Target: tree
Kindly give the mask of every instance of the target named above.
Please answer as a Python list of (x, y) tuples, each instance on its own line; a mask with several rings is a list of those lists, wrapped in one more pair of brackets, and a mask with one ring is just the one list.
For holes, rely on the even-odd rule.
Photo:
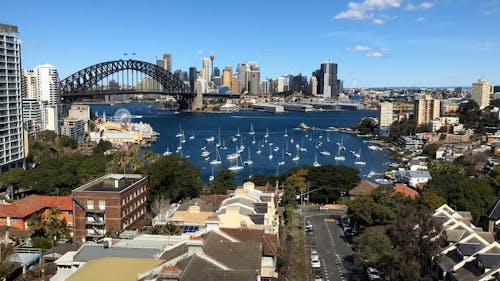
[(26, 173), (25, 169), (19, 168), (13, 168), (8, 171), (2, 174), (0, 174), (0, 183), (3, 185), (7, 185), (12, 187), (12, 193), (16, 192), (18, 190), (23, 178), (25, 177)]
[(430, 258), (438, 253), (439, 249), (445, 238), (440, 226), (432, 216), (432, 211), (426, 208), (416, 208), (414, 205), (410, 204), (404, 207), (399, 214), (395, 223), (388, 227), (386, 232), (398, 252), (402, 264), (407, 265), (400, 268), (398, 275), (400, 280), (432, 280), (425, 270), (426, 264), (430, 263)]
[(414, 135), (416, 133), (417, 129), (417, 121), (414, 119), (410, 119), (408, 120), (404, 120), (400, 122), (396, 122), (393, 124), (391, 126), (390, 132), (388, 137), (387, 138), (388, 141), (393, 141), (397, 140), (400, 136)]
[(14, 248), (11, 243), (7, 243), (1, 240), (0, 245), (0, 280), (4, 280), (11, 275), (16, 267), (14, 265), (9, 259), (12, 254), (14, 254)]
[(429, 157), (430, 159), (434, 159), (436, 156), (436, 151), (438, 150), (439, 146), (440, 145), (433, 143), (429, 143), (431, 144), (426, 144), (423, 148), (422, 154), (425, 156)]
[(468, 102), (463, 104), (460, 108), (458, 112), (460, 124), (461, 122), (467, 128), (477, 128), (479, 124), (480, 111), (479, 106), (474, 100), (468, 100)]
[(400, 268), (400, 258), (398, 253), (394, 248), (389, 237), (385, 233), (385, 226), (369, 227), (354, 240), (355, 248), (359, 251), (355, 257), (355, 263), (358, 265), (369, 266), (373, 266), (379, 269), (386, 277), (395, 276)]
[(487, 179), (490, 185), (493, 189), (496, 194), (496, 195), (500, 197), (500, 166), (496, 165), (498, 166), (493, 167), (493, 168), (487, 175)]
[(114, 154), (111, 160), (108, 164), (106, 170), (107, 173), (125, 173), (129, 172), (134, 173), (139, 173), (144, 167), (144, 162), (138, 154), (138, 149), (131, 149), (133, 150), (120, 151)]
[(53, 238), (56, 242), (57, 241), (62, 238), (68, 238), (70, 233), (65, 218), (60, 219), (62, 212), (58, 209), (54, 208), (50, 208), (47, 216), (45, 221), (45, 225), (46, 233), (49, 238)]
[(98, 154), (102, 154), (106, 151), (112, 149), (112, 147), (113, 147), (111, 142), (103, 140), (100, 140), (94, 148), (93, 151), (93, 153)]
[(78, 148), (78, 141), (73, 138), (63, 135), (62, 135), (58, 137), (56, 141), (56, 146), (62, 148), (69, 148), (74, 149)]
[(53, 131), (49, 130), (44, 130), (46, 131), (41, 131), (41, 132), (37, 134), (37, 139), (45, 143), (52, 144), (54, 144), (57, 138), (57, 134)]
[(446, 203), (446, 199), (444, 197), (440, 196), (431, 190), (430, 190), (426, 188), (423, 192), (422, 196), (418, 197), (418, 203), (431, 210), (434, 210)]
[(360, 179), (358, 175), (359, 171), (355, 169), (341, 165), (323, 165), (325, 166), (311, 168), (307, 174), (307, 179), (310, 183), (311, 190), (318, 188), (322, 188), (321, 189), (310, 194), (310, 201), (318, 203), (325, 203), (335, 201), (339, 198), (342, 192), (347, 192), (356, 185), (356, 184)]
[(150, 203), (152, 198), (161, 197), (171, 199), (174, 203), (184, 198), (194, 198), (198, 196), (202, 188), (202, 183), (200, 179), (200, 170), (192, 164), (186, 161), (186, 159), (173, 156), (163, 156), (147, 168), (146, 172), (150, 177), (151, 188), (149, 194)]
[(429, 171), (430, 173), (433, 177), (441, 175), (464, 175), (464, 169), (460, 166), (453, 162), (442, 160), (432, 160), (430, 164)]
[(234, 177), (232, 173), (227, 169), (222, 169), (218, 171), (219, 172), (215, 175), (214, 179), (209, 188), (210, 188), (209, 193), (212, 194), (226, 194), (227, 189), (233, 189), (235, 185), (234, 181)]

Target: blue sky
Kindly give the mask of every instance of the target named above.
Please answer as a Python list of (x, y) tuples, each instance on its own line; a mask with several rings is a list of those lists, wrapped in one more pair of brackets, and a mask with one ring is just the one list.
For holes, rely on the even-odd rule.
[(301, 1), (295, 0), (211, 1), (197, 0), (169, 1), (58, 1), (7, 1), (1, 5), (0, 22), (19, 26), (22, 45), (22, 68), (32, 68), (39, 64), (49, 63), (57, 67), (62, 78), (87, 66), (100, 62), (124, 58), (123, 53), (136, 53), (135, 58), (152, 62), (164, 52), (173, 53), (173, 68), (187, 70), (190, 65), (200, 66), (202, 57), (207, 57), (211, 51), (215, 51), (214, 65), (222, 69), (226, 65), (236, 67), (237, 63), (255, 61), (261, 66), (261, 79), (300, 72), (308, 76), (326, 59), (339, 63), (339, 76), (347, 87), (408, 86), (468, 86), (479, 77), (500, 85), (500, 0), (331, 0)]

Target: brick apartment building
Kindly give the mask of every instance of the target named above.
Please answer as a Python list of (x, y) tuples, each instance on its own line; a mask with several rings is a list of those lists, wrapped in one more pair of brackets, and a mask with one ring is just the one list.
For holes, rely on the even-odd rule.
[(146, 197), (149, 186), (149, 179), (147, 175), (133, 174), (108, 174), (79, 187), (73, 190), (74, 239), (84, 241), (93, 240), (97, 240), (104, 237), (109, 232), (118, 232), (124, 230), (136, 229), (142, 227), (144, 223), (146, 215)]

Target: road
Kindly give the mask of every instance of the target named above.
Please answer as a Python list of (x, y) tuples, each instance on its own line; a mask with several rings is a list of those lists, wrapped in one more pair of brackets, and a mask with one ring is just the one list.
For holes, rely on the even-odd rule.
[(313, 236), (308, 236), (310, 241), (316, 244), (316, 248), (320, 257), (321, 265), (321, 272), (324, 281), (355, 281), (366, 280), (362, 270), (354, 265), (353, 251), (350, 245), (344, 240), (342, 231), (339, 225), (336, 223), (335, 218), (341, 215), (345, 215), (345, 211), (340, 210), (330, 211), (321, 211), (317, 208), (306, 208), (306, 221), (310, 221), (313, 226)]

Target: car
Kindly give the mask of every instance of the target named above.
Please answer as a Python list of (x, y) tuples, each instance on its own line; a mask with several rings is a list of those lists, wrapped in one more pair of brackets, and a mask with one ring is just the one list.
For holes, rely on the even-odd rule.
[(368, 267), (366, 271), (368, 279), (371, 281), (377, 281), (382, 280), (379, 272), (376, 268), (372, 267)]
[(313, 230), (313, 227), (311, 223), (309, 222), (311, 221), (307, 221), (306, 226), (305, 224), (305, 228), (306, 232), (309, 232)]
[(320, 268), (321, 266), (321, 261), (320, 263), (319, 258), (320, 257), (316, 256), (316, 259), (311, 259), (311, 267), (314, 268)]
[(329, 211), (329, 208), (323, 205), (324, 206), (320, 206), (319, 210), (322, 211)]
[(317, 254), (313, 255), (311, 255), (311, 261), (314, 260), (319, 260), (319, 255)]
[(323, 281), (323, 277), (322, 279), (321, 275), (316, 275), (314, 279), (314, 281)]
[(316, 255), (318, 255), (318, 253), (316, 249), (311, 249), (310, 254), (311, 252), (311, 256)]

